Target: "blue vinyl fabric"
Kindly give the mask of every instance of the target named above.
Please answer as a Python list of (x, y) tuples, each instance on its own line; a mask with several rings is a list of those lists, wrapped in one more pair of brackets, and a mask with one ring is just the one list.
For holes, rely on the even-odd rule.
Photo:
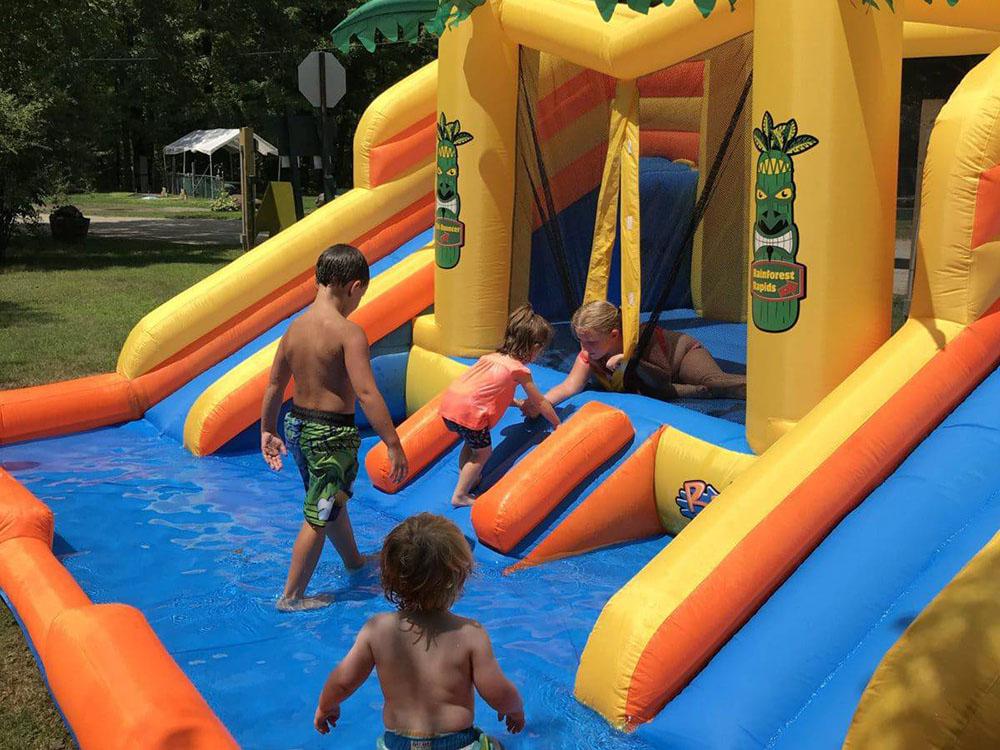
[[(311, 590), (334, 593), (335, 605), (319, 612), (282, 615), (273, 608), (286, 574), (292, 541), (301, 522), (301, 483), (291, 464), (278, 474), (266, 470), (254, 442), (230, 445), (221, 454), (197, 460), (147, 419), (125, 425), (0, 449), (0, 461), (56, 512), (56, 554), (95, 602), (122, 601), (140, 608), (177, 662), (245, 748), (330, 747), (330, 739), (315, 734), (310, 722), (321, 684), (369, 615), (388, 609), (374, 571), (347, 575), (332, 549), (325, 550)], [(636, 439), (569, 496), (510, 557), (476, 543), (468, 509), (453, 510), (448, 502), (458, 474), (456, 446), (393, 497), (375, 491), (363, 471), (348, 508), (362, 551), (374, 552), (395, 522), (426, 509), (453, 518), (473, 544), (478, 567), (455, 611), (479, 619), (488, 629), (502, 665), (524, 694), (529, 724), (524, 735), (503, 738), (510, 750), (589, 747), (616, 750), (656, 746), (615, 732), (571, 696), (579, 656), (604, 602), (669, 541), (665, 536), (503, 576), (503, 570), (565, 516), (663, 421), (701, 437), (746, 451), (742, 427), (683, 408), (630, 395), (590, 393), (573, 398), (562, 408), (565, 417), (592, 397), (625, 410), (636, 427)], [(346, 704), (334, 738), (344, 748), (370, 747), (380, 726), (381, 697), (374, 676)], [(517, 409), (510, 409), (494, 430), (496, 458), (486, 470), (487, 484), (527, 454), (548, 431), (541, 420), (525, 423)], [(476, 718), (486, 732), (503, 736), (502, 726), (480, 700)], [(533, 375), (543, 389), (556, 382), (563, 374), (535, 366)], [(363, 454), (376, 442), (370, 435), (363, 441)]]
[[(840, 748), (861, 695), (881, 658), (923, 608), (1000, 529), (1000, 472), (996, 471), (1000, 449), (1000, 371), (994, 372), (932, 433), (876, 491), (842, 521), (803, 564), (656, 719), (635, 733), (657, 747), (739, 750), (754, 748)], [(861, 478), (843, 477), (845, 484)]]
[[(675, 257), (679, 253), (683, 254), (682, 266), (668, 298), (667, 308), (689, 307), (691, 303), (690, 282), (691, 242), (681, 246), (693, 212), (696, 197), (698, 173), (687, 166), (659, 157), (642, 157), (640, 161), (640, 249), (642, 261), (642, 310), (648, 311), (652, 309)], [(582, 301), (593, 238), (598, 192), (596, 188), (557, 215), (556, 220), (565, 250), (569, 277), (577, 299)], [(559, 269), (544, 226), (533, 233), (532, 244), (529, 298), (535, 310), (551, 321), (568, 321), (574, 311), (565, 298)], [(609, 281), (608, 299), (615, 304), (620, 304), (620, 244), (616, 238)]]

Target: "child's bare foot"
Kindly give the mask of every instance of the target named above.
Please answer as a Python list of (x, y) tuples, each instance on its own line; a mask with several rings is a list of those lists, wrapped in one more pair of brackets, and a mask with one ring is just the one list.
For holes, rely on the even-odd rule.
[(473, 505), (475, 501), (475, 498), (468, 494), (453, 495), (452, 502), (452, 506), (457, 508), (460, 507), (468, 507)]
[(345, 561), (345, 568), (350, 572), (357, 572), (367, 567), (378, 564), (379, 556), (372, 554), (362, 554), (354, 565), (348, 565)]
[(292, 612), (313, 610), (323, 608), (330, 605), (333, 601), (333, 597), (329, 595), (319, 595), (299, 598), (291, 598), (283, 597), (278, 600), (275, 607), (282, 612)]

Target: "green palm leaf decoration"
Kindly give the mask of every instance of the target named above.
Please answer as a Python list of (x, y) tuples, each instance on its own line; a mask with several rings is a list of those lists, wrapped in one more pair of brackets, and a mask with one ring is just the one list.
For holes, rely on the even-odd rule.
[[(676, 0), (627, 0), (628, 7), (635, 11), (646, 14), (650, 8), (659, 5), (671, 6)], [(619, 0), (594, 0), (599, 12), (605, 21), (611, 20), (615, 7), (619, 4)], [(708, 17), (718, 4), (718, 0), (693, 0), (694, 4), (704, 17)], [(728, 0), (731, 11), (735, 9), (736, 0)]]
[(487, 0), (369, 0), (347, 16), (332, 32), (333, 45), (345, 53), (354, 39), (361, 43), (367, 51), (374, 52), (376, 44), (376, 30), (388, 39), (413, 42), (418, 39), (421, 26), (437, 37), (446, 29), (465, 19)]
[[(488, 0), (368, 0), (345, 18), (332, 32), (333, 43), (339, 50), (347, 52), (352, 39), (356, 39), (370, 52), (374, 52), (376, 30), (388, 39), (413, 42), (418, 39), (421, 27), (436, 36), (467, 18), (478, 7)], [(604, 21), (610, 20), (617, 5), (624, 3), (634, 11), (647, 14), (651, 8), (660, 5), (672, 6), (676, 0), (593, 0)], [(691, 0), (706, 19), (719, 4), (721, 0)], [(879, 0), (861, 0), (862, 7), (880, 9)], [(890, 10), (894, 11), (894, 0), (881, 0)], [(728, 0), (730, 11), (735, 10), (737, 0)], [(950, 7), (956, 5), (960, 0), (945, 0)], [(923, 0), (929, 5), (934, 0)], [(772, 134), (768, 132), (766, 136), (769, 140)]]

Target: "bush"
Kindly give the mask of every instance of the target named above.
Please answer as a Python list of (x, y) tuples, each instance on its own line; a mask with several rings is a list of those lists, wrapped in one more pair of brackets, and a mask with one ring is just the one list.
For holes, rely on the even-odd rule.
[(70, 205), (61, 205), (51, 212), (50, 217), (58, 219), (81, 220), (85, 218), (83, 214), (76, 206)]
[(235, 197), (227, 193), (223, 193), (217, 197), (210, 206), (210, 210), (214, 212), (237, 212), (241, 210), (241, 206)]
[(85, 241), (89, 229), (90, 219), (86, 218), (78, 208), (72, 205), (63, 205), (58, 207), (50, 213), (49, 220), (52, 236), (57, 241), (71, 243), (81, 243)]

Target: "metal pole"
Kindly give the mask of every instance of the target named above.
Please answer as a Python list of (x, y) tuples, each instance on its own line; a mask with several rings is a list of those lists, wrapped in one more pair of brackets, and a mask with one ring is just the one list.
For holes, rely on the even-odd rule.
[(304, 216), (304, 210), (302, 198), (302, 192), (299, 165), (299, 159), (297, 149), (292, 147), (291, 130), (291, 120), (292, 116), (291, 109), (286, 107), (285, 117), (283, 121), (284, 133), (285, 139), (288, 145), (288, 156), (290, 164), (290, 179), (293, 189), (293, 197), (296, 216), (296, 220), (301, 220)]
[(332, 179), (329, 173), (329, 158), (326, 135), (327, 130), (326, 119), (327, 115), (326, 80), (326, 53), (322, 52), (318, 56), (320, 100), (320, 130), (321, 152), (321, 167), (322, 183), (324, 187), (324, 203), (332, 201), (335, 191), (332, 184)]
[(254, 211), (253, 180), (255, 170), (254, 157), (254, 145), (253, 128), (245, 127), (240, 129), (239, 141), (240, 149), (241, 174), (242, 214), (242, 226), (241, 241), (244, 251), (248, 251), (253, 247), (256, 234), (254, 226)]

